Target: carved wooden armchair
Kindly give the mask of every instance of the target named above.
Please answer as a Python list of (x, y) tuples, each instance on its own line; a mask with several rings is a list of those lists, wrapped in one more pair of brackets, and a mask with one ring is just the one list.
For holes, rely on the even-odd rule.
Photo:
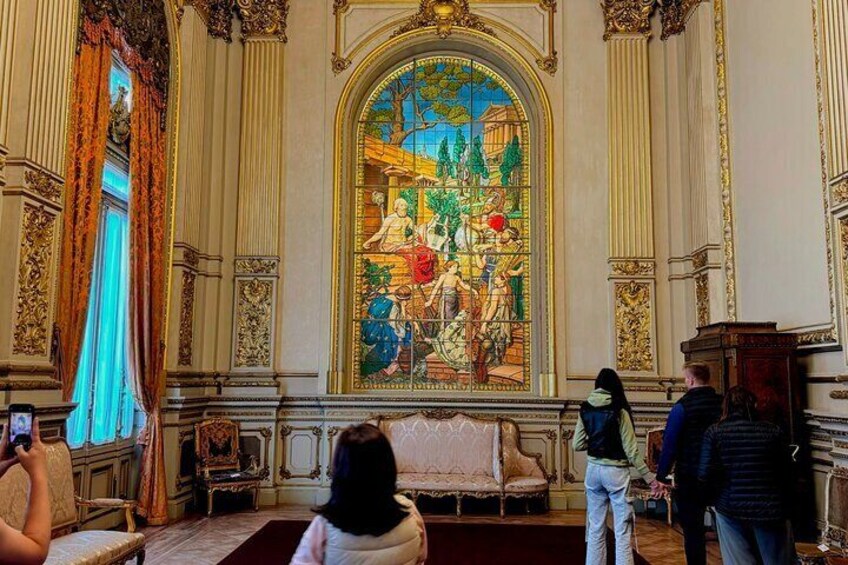
[(802, 543), (796, 544), (796, 551), (801, 564), (835, 564), (848, 563), (848, 468), (842, 467), (834, 467), (828, 474), (826, 482), (825, 515), (825, 523), (820, 544)]
[(242, 469), (239, 448), (239, 424), (233, 421), (221, 418), (212, 418), (195, 424), (195, 445), (197, 486), (199, 490), (205, 490), (207, 494), (207, 516), (211, 516), (213, 509), (213, 499), (215, 491), (226, 492), (237, 492), (252, 491), (254, 510), (258, 510), (258, 492), (261, 479), (259, 474), (255, 457), (250, 456), (250, 466), (246, 469)]
[[(661, 427), (648, 430), (646, 434), (646, 464), (651, 472), (656, 473), (663, 442), (664, 432), (664, 428)], [(631, 480), (630, 495), (632, 497), (641, 500), (645, 503), (652, 498), (652, 493), (649, 485), (645, 485), (643, 480), (639, 479)], [(672, 523), (672, 489), (667, 489), (663, 498), (667, 505), (667, 522), (670, 527)]]

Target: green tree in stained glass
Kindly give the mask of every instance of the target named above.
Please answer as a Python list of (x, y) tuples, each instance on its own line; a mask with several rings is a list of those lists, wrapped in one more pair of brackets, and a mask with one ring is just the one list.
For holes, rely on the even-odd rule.
[(463, 178), (463, 176), (465, 165), (465, 152), (467, 148), (467, 143), (464, 135), (461, 129), (457, 129), (453, 149), (453, 155), (456, 172), (456, 178)]
[(489, 179), (489, 171), (482, 150), (482, 142), (481, 137), (477, 134), (472, 141), (471, 152), (468, 165), (472, 178), (473, 185), (480, 185), (482, 179)]
[(499, 171), (501, 174), (501, 182), (503, 186), (508, 186), (515, 183), (515, 171), (521, 167), (523, 156), (518, 136), (513, 136), (512, 140), (505, 148), (502, 161), (499, 167)]
[(444, 182), (449, 177), (455, 176), (454, 164), (451, 159), (447, 137), (444, 137), (440, 144), (438, 152), (438, 159), (436, 167), (436, 176)]

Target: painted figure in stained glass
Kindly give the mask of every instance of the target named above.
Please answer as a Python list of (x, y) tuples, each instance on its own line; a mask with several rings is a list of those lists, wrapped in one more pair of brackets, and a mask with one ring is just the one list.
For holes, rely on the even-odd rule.
[(525, 311), (529, 250), (529, 195), (526, 150), (528, 126), (522, 106), (507, 83), (487, 67), (472, 60), (449, 56), (439, 56), (411, 61), (387, 76), (377, 87), (362, 112), (356, 192), (356, 287), (353, 299), (359, 329), (355, 338), (355, 388), (481, 389), (527, 391), (530, 385), (529, 342), (531, 321)]

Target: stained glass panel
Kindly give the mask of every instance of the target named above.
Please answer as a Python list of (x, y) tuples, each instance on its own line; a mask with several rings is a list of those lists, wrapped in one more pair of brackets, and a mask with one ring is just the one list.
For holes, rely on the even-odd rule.
[(532, 319), (530, 307), (530, 207), (528, 125), (524, 108), (507, 82), (485, 65), (467, 58), (440, 56), (412, 60), (387, 76), (368, 99), (359, 121), (355, 204), (353, 336), (354, 390), (480, 390), (525, 392), (530, 390), (530, 352)]

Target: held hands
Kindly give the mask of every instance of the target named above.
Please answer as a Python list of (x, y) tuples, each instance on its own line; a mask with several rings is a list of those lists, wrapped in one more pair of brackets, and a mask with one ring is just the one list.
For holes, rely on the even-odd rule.
[(29, 451), (25, 450), (23, 446), (18, 446), (15, 448), (16, 458), (24, 469), (30, 476), (32, 480), (39, 478), (46, 478), (47, 473), (46, 454), (46, 450), (41, 440), (39, 422), (38, 418), (35, 418), (32, 427), (32, 442)]
[(669, 493), (670, 487), (660, 482), (655, 479), (651, 482), (650, 486), (651, 488), (652, 498), (657, 499), (663, 498)]
[(0, 440), (0, 478), (12, 467), (19, 462), (17, 455), (11, 455), (8, 453), (9, 437), (9, 426), (5, 425), (3, 430), (2, 437)]

